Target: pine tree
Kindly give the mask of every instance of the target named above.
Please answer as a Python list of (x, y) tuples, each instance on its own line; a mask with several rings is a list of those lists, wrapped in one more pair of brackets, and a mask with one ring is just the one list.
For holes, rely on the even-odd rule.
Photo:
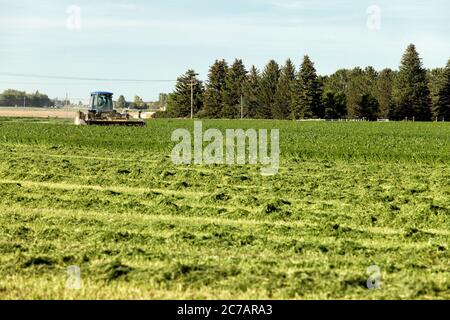
[(324, 113), (323, 106), (321, 101), (322, 89), (320, 86), (318, 77), (313, 63), (307, 55), (306, 55), (301, 66), (297, 79), (297, 97), (293, 112), (295, 118), (324, 118)]
[(277, 86), (272, 113), (274, 119), (288, 119), (290, 116), (292, 108), (294, 102), (295, 82), (296, 71), (294, 65), (290, 59), (288, 59), (284, 67), (282, 68), (280, 77)]
[(186, 73), (177, 79), (175, 90), (172, 96), (172, 100), (167, 110), (169, 114), (173, 117), (190, 117), (191, 113), (191, 83), (193, 83), (194, 103), (193, 102), (194, 115), (202, 108), (203, 102), (203, 85), (201, 81), (197, 78), (198, 74), (193, 70), (188, 70)]
[(415, 46), (412, 43), (407, 49), (402, 59), (400, 69), (395, 80), (394, 93), (396, 105), (395, 116), (398, 119), (410, 118), (415, 117), (416, 120), (423, 121), (427, 121), (431, 119), (431, 103), (430, 92), (428, 87), (426, 71), (423, 67), (421, 60)]
[(260, 81), (261, 81), (259, 72), (254, 65), (250, 70), (246, 80), (243, 87), (243, 94), (244, 116), (246, 118), (255, 118), (258, 109), (261, 104), (260, 93)]
[(450, 120), (450, 60), (449, 60), (445, 69), (444, 68), (443, 77), (444, 82), (438, 93), (437, 101), (433, 111), (434, 116), (440, 118)]
[(222, 99), (223, 101), (222, 114), (221, 112), (222, 117), (230, 119), (240, 117), (240, 109), (241, 99), (243, 92), (243, 86), (247, 76), (247, 72), (243, 63), (241, 59), (236, 59), (232, 66), (228, 69), (225, 80), (225, 85), (223, 89)]
[(210, 68), (208, 75), (208, 80), (206, 86), (204, 101), (204, 108), (201, 115), (209, 118), (220, 118), (222, 114), (223, 100), (223, 94), (225, 86), (226, 77), (228, 69), (228, 63), (224, 60), (216, 60), (214, 64)]
[(376, 85), (376, 92), (375, 96), (379, 104), (379, 111), (378, 115), (380, 118), (387, 119), (391, 116), (394, 102), (392, 92), (395, 73), (390, 69), (385, 69), (380, 72)]
[(260, 103), (259, 107), (256, 111), (256, 117), (263, 119), (268, 119), (272, 118), (272, 111), (274, 107), (274, 102), (280, 75), (280, 71), (279, 66), (274, 60), (270, 60), (266, 66), (262, 74), (260, 84)]
[(437, 108), (437, 104), (439, 99), (439, 91), (444, 87), (446, 79), (445, 78), (445, 72), (446, 68), (442, 68), (437, 68), (430, 70), (427, 71), (428, 85), (432, 102), (432, 114), (434, 119), (438, 116), (436, 111), (438, 107)]

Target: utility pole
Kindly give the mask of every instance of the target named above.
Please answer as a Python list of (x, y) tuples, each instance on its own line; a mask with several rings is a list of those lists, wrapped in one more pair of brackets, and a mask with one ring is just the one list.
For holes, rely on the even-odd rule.
[(26, 106), (26, 96), (24, 96), (24, 100), (23, 105), (24, 109)]
[(241, 93), (241, 109), (240, 107), (241, 121), (243, 118), (243, 96)]

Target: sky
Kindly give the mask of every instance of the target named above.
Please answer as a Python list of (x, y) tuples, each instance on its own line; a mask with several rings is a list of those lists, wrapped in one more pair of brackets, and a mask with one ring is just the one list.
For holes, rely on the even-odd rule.
[[(446, 0), (320, 0), (166, 0), (162, 1), (118, 0), (73, 0), (69, 1), (29, 0), (0, 0), (0, 91), (11, 88), (33, 92), (37, 90), (48, 94), (51, 98), (68, 96), (72, 101), (87, 100), (91, 91), (105, 90), (114, 92), (116, 98), (121, 94), (131, 101), (136, 94), (146, 101), (157, 100), (160, 92), (172, 92), (177, 77), (189, 69), (197, 70), (202, 81), (206, 79), (209, 66), (217, 59), (225, 59), (231, 63), (235, 58), (241, 58), (249, 69), (253, 64), (261, 70), (271, 58), (282, 64), (290, 57), (298, 67), (306, 53), (313, 60), (319, 74), (330, 74), (341, 68), (363, 67), (371, 65), (380, 70), (387, 67), (397, 70), (402, 55), (408, 44), (415, 43), (426, 68), (443, 67), (450, 57), (450, 1)], [(122, 80), (166, 80), (151, 82), (127, 82)], [(51, 76), (47, 77), (29, 77), (29, 75)], [(67, 77), (70, 79), (58, 79), (50, 77)], [(97, 82), (91, 79), (106, 79)]]

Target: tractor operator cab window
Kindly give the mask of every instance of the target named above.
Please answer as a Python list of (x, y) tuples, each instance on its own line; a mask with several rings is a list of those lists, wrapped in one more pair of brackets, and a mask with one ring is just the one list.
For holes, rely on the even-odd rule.
[(111, 95), (99, 94), (100, 95), (95, 95), (91, 97), (91, 108), (92, 110), (103, 111), (110, 111), (113, 109), (112, 102), (112, 97)]
[(96, 108), (95, 103), (96, 105), (95, 96), (91, 95), (90, 100), (90, 101), (89, 105), (91, 110), (95, 110)]
[(110, 95), (99, 95), (97, 101), (97, 109), (100, 111), (108, 111), (112, 110), (112, 99)]
[(99, 95), (97, 99), (97, 104), (98, 110), (103, 110), (106, 106), (107, 102), (106, 104), (106, 97), (102, 95)]

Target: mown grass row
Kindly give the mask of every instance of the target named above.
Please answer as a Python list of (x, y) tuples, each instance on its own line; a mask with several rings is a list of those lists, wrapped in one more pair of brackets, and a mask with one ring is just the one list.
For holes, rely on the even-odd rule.
[[(407, 234), (385, 236), (381, 234), (369, 237), (354, 234), (348, 238), (319, 232), (320, 237), (307, 226), (272, 225), (268, 223), (233, 223), (211, 220), (186, 220), (173, 216), (140, 218), (130, 215), (109, 217), (110, 213), (90, 213), (66, 210), (21, 210), (16, 208), (11, 211), (6, 209), (1, 223), (8, 226), (3, 234), (10, 240), (2, 244), (2, 287), (9, 296), (47, 297), (118, 297), (113, 289), (119, 285), (138, 291), (141, 298), (153, 296), (177, 298), (184, 297), (254, 297), (297, 298), (331, 297), (338, 298), (446, 297), (448, 290), (447, 265), (442, 261), (448, 258), (444, 248), (436, 243), (429, 244), (418, 240), (399, 243), (399, 239), (407, 239)], [(71, 265), (81, 266), (84, 281), (91, 284), (83, 293), (75, 292), (63, 288), (66, 268)], [(373, 292), (365, 289), (366, 264), (377, 264), (383, 267), (383, 291)], [(33, 280), (35, 289), (31, 292), (22, 286)], [(7, 280), (19, 275), (20, 281), (8, 284)], [(56, 278), (49, 284), (43, 279)], [(47, 289), (52, 295), (46, 295)]]

